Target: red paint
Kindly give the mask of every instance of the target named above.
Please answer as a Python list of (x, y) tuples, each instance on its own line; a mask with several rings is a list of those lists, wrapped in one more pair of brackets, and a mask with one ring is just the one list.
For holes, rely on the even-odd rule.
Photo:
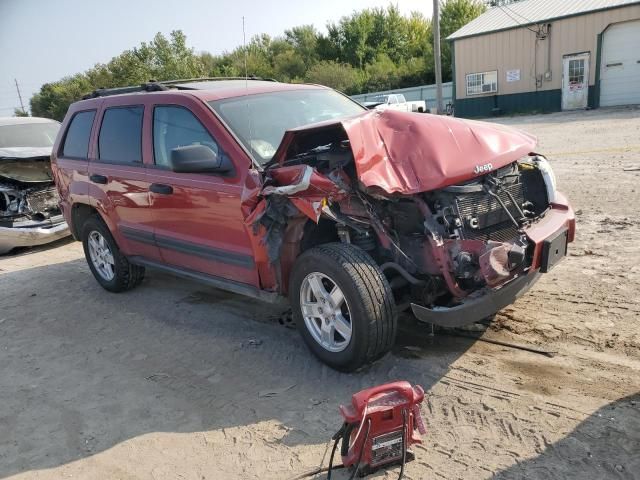
[[(289, 272), (298, 255), (307, 219), (317, 223), (324, 205), (338, 205), (342, 214), (369, 221), (383, 248), (391, 249), (395, 240), (382, 222), (373, 216), (357, 197), (343, 190), (356, 190), (346, 173), (340, 171), (325, 175), (313, 169), (308, 187), (288, 196), (299, 213), (289, 219), (279, 260), (274, 264), (268, 257), (265, 241), (266, 229), (256, 221), (264, 213), (269, 195), (279, 192), (278, 188), (298, 184), (304, 179), (305, 165), (273, 167), (264, 172), (253, 167), (247, 152), (207, 106), (206, 101), (246, 94), (244, 88), (234, 83), (232, 87), (206, 91), (169, 91), (106, 97), (77, 102), (70, 107), (53, 149), (52, 166), (66, 220), (73, 227), (75, 206), (90, 206), (105, 221), (124, 255), (138, 256), (268, 290), (287, 294)], [(348, 138), (353, 152), (358, 181), (376, 193), (388, 196), (412, 195), (473, 179), (475, 168), (490, 164), (494, 170), (534, 151), (535, 139), (529, 135), (504, 126), (445, 117), (385, 110), (367, 112), (351, 117), (286, 131), (274, 159), (281, 162), (286, 158), (287, 150), (302, 131), (340, 127)], [(155, 166), (153, 147), (153, 108), (158, 105), (178, 105), (191, 111), (232, 161), (235, 170), (229, 175), (175, 173)], [(98, 160), (97, 141), (104, 109), (122, 105), (141, 105), (144, 109), (142, 140), (142, 163), (135, 165), (108, 164)], [(532, 270), (539, 268), (543, 241), (562, 227), (569, 228), (569, 242), (574, 239), (575, 217), (565, 198), (559, 193), (557, 199), (545, 216), (524, 231), (534, 245)], [(460, 242), (448, 239), (438, 242), (427, 234), (422, 255), (424, 272), (442, 276), (449, 291), (455, 297), (466, 296), (452, 274), (451, 250), (460, 247)], [(87, 109), (96, 110), (87, 159), (72, 159), (61, 156), (62, 139), (74, 114)], [(322, 87), (273, 83), (252, 87), (252, 93)], [(152, 182), (171, 186), (174, 192), (169, 195), (154, 193), (149, 189)], [(426, 203), (415, 195), (426, 219), (432, 214)], [(97, 174), (107, 177), (107, 184), (93, 183), (88, 177)], [(160, 237), (189, 248), (178, 249), (159, 242)], [(464, 246), (476, 252), (484, 252), (485, 243)], [(139, 236), (123, 235), (127, 228), (135, 230)], [(225, 256), (247, 260), (230, 264)]]
[[(318, 129), (341, 124), (348, 136), (355, 159), (359, 180), (367, 187), (378, 188), (387, 193), (413, 194), (437, 189), (469, 180), (479, 175), (474, 174), (475, 167), (490, 164), (494, 170), (527, 155), (535, 149), (536, 142), (535, 137), (515, 129), (496, 124), (425, 114), (421, 115), (393, 110), (372, 110), (343, 120), (316, 124), (311, 128)], [(290, 144), (300, 132), (310, 129), (301, 127), (287, 131), (275, 156), (276, 160), (283, 161)]]

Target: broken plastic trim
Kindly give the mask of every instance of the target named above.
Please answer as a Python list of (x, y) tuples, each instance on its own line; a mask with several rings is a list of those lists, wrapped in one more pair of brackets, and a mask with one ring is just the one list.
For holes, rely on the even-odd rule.
[(301, 177), (300, 181), (295, 184), (283, 186), (275, 187), (272, 189), (266, 191), (264, 195), (270, 195), (274, 194), (279, 195), (292, 195), (301, 191), (307, 190), (309, 188), (311, 177), (313, 173), (313, 169), (310, 165), (305, 165), (305, 169)]

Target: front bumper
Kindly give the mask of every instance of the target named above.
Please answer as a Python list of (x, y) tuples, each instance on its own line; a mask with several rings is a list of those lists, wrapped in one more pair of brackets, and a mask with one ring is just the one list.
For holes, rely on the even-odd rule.
[[(556, 192), (556, 198), (544, 217), (537, 222), (524, 229), (525, 234), (533, 245), (532, 262), (527, 272), (495, 288), (487, 288), (462, 299), (460, 304), (452, 307), (436, 307), (430, 308), (416, 304), (411, 304), (412, 311), (418, 320), (442, 326), (453, 327), (470, 324), (484, 319), (493, 315), (503, 308), (511, 304), (530, 289), (540, 276), (541, 272), (546, 272), (566, 254), (566, 243), (573, 242), (575, 235), (575, 214), (566, 198), (561, 192)], [(557, 252), (555, 257), (545, 252), (550, 240), (558, 238), (561, 233), (564, 237), (558, 242), (565, 247), (565, 252)]]
[(452, 307), (439, 307), (429, 308), (411, 303), (411, 309), (418, 320), (446, 327), (455, 327), (469, 324), (480, 321), (493, 315), (503, 308), (511, 304), (530, 289), (540, 277), (539, 272), (533, 272), (517, 278), (497, 288), (473, 298), (468, 297), (459, 305)]
[(62, 217), (58, 216), (47, 222), (40, 222), (34, 225), (29, 225), (14, 227), (0, 227), (0, 254), (4, 254), (17, 247), (32, 246), (40, 245), (52, 242), (70, 235), (69, 227)]

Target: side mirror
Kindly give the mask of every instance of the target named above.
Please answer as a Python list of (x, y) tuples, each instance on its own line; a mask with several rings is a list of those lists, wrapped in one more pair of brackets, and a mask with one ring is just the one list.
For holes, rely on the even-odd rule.
[(219, 155), (208, 146), (199, 144), (196, 144), (174, 148), (170, 151), (170, 166), (172, 171), (179, 173), (226, 173), (232, 170), (232, 164), (226, 155)]

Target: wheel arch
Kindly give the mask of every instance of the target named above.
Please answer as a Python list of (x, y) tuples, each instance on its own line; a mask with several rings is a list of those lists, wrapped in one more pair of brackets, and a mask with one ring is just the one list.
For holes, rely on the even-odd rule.
[(111, 224), (100, 211), (93, 206), (85, 203), (73, 203), (71, 210), (71, 222), (70, 229), (74, 239), (80, 241), (81, 237), (82, 227), (88, 218), (94, 215), (99, 216), (104, 223), (105, 223), (111, 232), (114, 232)]
[(282, 294), (288, 295), (290, 273), (297, 258), (306, 251), (321, 244), (339, 242), (336, 223), (332, 220), (327, 218), (321, 217), (317, 223), (305, 217), (299, 217), (290, 221), (283, 240), (282, 251), (280, 260), (281, 274), (280, 290)]

